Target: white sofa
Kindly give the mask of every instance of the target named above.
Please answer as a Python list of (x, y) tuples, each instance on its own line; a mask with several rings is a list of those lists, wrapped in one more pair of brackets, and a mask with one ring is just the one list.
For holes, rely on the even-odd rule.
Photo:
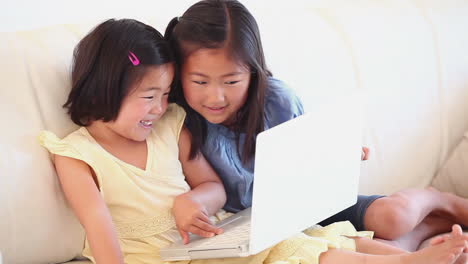
[[(247, 6), (252, 10), (260, 26), (268, 64), (275, 75), (289, 84), (302, 97), (307, 111), (317, 102), (350, 90), (364, 90), (368, 95), (367, 114), (364, 144), (371, 148), (370, 160), (363, 163), (360, 192), (364, 194), (387, 194), (406, 187), (425, 187), (434, 182), (434, 186), (468, 197), (468, 185), (460, 185), (467, 176), (466, 159), (452, 158), (449, 165), (444, 165), (468, 128), (468, 2), (451, 0), (429, 1), (414, 0), (388, 1), (355, 1), (352, 6), (319, 6), (306, 2), (269, 4), (249, 2)], [(48, 152), (39, 146), (36, 137), (40, 130), (47, 129), (63, 136), (75, 129), (62, 107), (70, 87), (69, 73), (72, 51), (76, 43), (97, 21), (76, 25), (60, 25), (20, 32), (0, 33), (0, 151), (0, 247), (4, 264), (23, 263), (56, 263), (69, 261), (80, 255), (84, 237), (83, 230), (64, 200)], [(149, 22), (162, 32), (167, 22), (154, 19)], [(462, 168), (464, 163), (465, 172), (449, 168)]]

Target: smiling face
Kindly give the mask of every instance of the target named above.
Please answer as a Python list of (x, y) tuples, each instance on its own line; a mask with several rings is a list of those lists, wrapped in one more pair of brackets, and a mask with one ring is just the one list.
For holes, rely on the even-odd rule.
[(174, 76), (174, 68), (172, 64), (165, 64), (158, 66), (149, 66), (142, 78), (138, 80), (129, 87), (129, 91), (127, 95), (123, 100), (119, 113), (115, 121), (102, 123), (103, 125), (121, 137), (134, 141), (144, 141), (149, 135), (151, 131), (153, 123), (160, 119), (167, 109), (168, 103), (168, 96)]
[(182, 66), (181, 78), (184, 96), (189, 106), (210, 122), (215, 124), (232, 125), (239, 110), (246, 102), (250, 80), (250, 72), (247, 67), (238, 63), (232, 59), (226, 49), (199, 49), (188, 56)]

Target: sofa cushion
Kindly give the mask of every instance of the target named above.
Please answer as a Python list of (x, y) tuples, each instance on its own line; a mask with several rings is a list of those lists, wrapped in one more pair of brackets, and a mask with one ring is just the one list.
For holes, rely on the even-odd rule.
[(439, 190), (444, 191), (452, 192), (458, 195), (463, 197), (468, 198), (468, 132), (466, 132), (463, 137), (460, 143), (456, 147), (436, 176), (433, 180), (432, 185)]
[(80, 254), (84, 243), (84, 231), (68, 206), (62, 193), (48, 152), (38, 144), (37, 136), (40, 130), (47, 129), (64, 136), (76, 128), (68, 118), (66, 112), (62, 107), (70, 88), (69, 73), (72, 51), (83, 32), (89, 30), (89, 27), (54, 26), (38, 30), (9, 33), (0, 33), (0, 57), (5, 59), (0, 60), (0, 68), (3, 72), (0, 76), (0, 119), (3, 126), (0, 139), (0, 250), (3, 254), (3, 263), (56, 263), (70, 260)]

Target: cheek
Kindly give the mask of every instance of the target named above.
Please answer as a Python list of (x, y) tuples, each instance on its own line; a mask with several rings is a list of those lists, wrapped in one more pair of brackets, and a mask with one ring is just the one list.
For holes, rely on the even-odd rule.
[(129, 115), (132, 113), (129, 110), (132, 108), (127, 104), (129, 103), (123, 102), (119, 110), (118, 117), (117, 115), (116, 123), (119, 123), (120, 121), (124, 121), (129, 119)]
[(183, 88), (184, 97), (187, 102), (188, 103), (190, 104), (195, 102), (199, 99), (197, 99), (197, 94), (195, 91), (194, 87), (191, 87), (191, 85), (184, 85)]
[(143, 102), (139, 102), (132, 105), (132, 106), (127, 113), (129, 117), (130, 117), (133, 119), (140, 119), (145, 116), (148, 112), (150, 112), (152, 108), (150, 103)]
[(169, 104), (168, 98), (167, 97), (164, 101), (163, 99), (162, 105), (163, 105), (162, 109), (163, 107), (163, 113), (166, 112), (167, 109)]
[(239, 88), (233, 96), (239, 104), (243, 105), (246, 101), (248, 96), (248, 84), (247, 86), (241, 87), (239, 87)]

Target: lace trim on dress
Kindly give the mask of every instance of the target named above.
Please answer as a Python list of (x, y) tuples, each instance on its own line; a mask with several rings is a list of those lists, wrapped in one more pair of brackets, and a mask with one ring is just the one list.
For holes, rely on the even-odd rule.
[(138, 221), (132, 222), (126, 222), (128, 223), (114, 221), (119, 238), (141, 238), (156, 235), (175, 227), (175, 221), (170, 210), (165, 212), (162, 212), (155, 217)]

